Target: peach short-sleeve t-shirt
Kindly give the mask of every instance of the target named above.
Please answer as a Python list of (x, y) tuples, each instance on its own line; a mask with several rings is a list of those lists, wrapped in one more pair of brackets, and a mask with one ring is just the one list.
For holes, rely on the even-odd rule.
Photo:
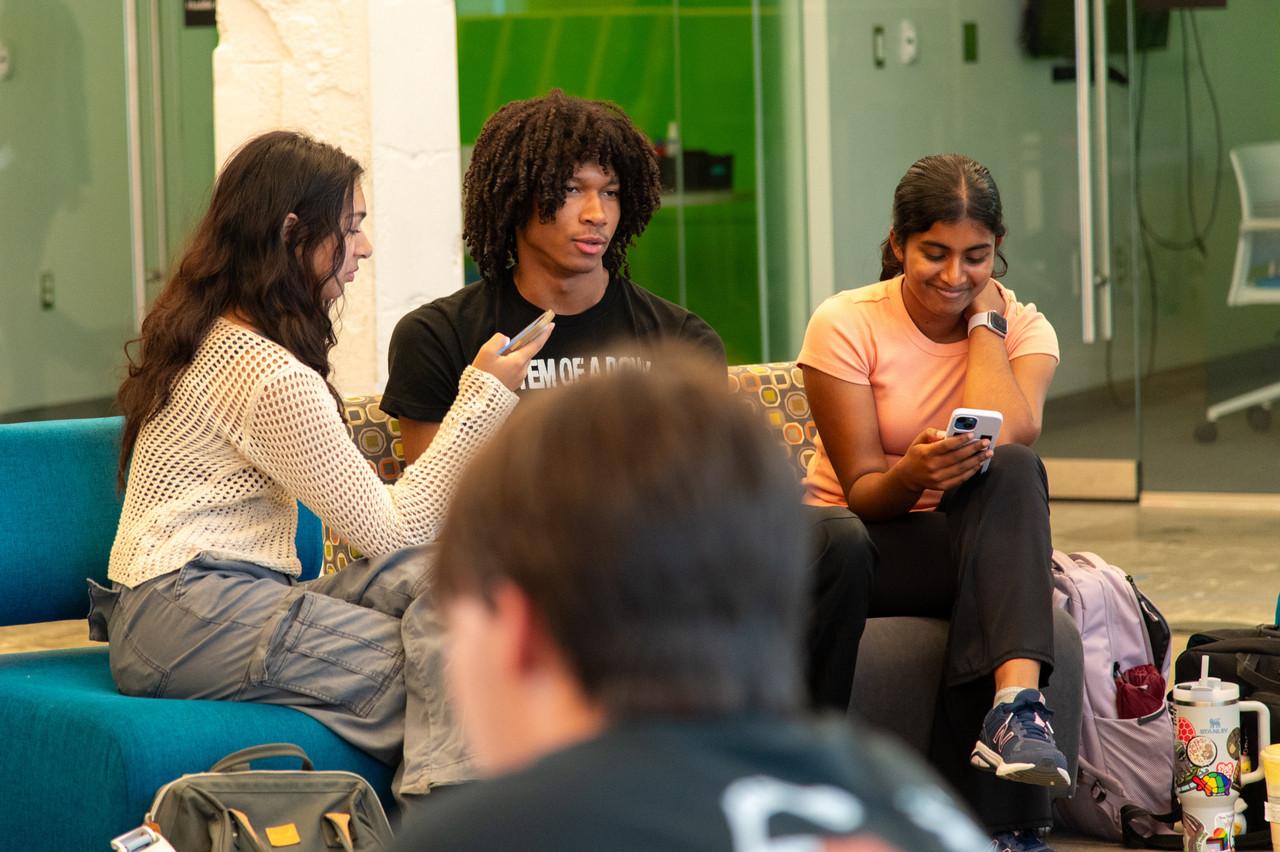
[[(912, 322), (902, 298), (902, 276), (835, 294), (823, 302), (810, 320), (797, 362), (848, 382), (872, 387), (882, 447), (890, 467), (901, 458), (917, 435), (927, 426), (945, 430), (951, 410), (960, 406), (967, 363), (968, 339), (946, 344), (932, 341)], [(1004, 300), (1008, 332), (1005, 342), (1010, 360), (1030, 354), (1046, 354), (1059, 359), (1058, 341), (1051, 324), (1031, 303), (1020, 304), (1014, 294), (993, 279), (990, 286), (996, 286)], [(819, 435), (805, 480), (806, 502), (813, 505), (846, 505), (844, 494)], [(931, 509), (937, 505), (942, 493), (926, 490), (913, 510)]]

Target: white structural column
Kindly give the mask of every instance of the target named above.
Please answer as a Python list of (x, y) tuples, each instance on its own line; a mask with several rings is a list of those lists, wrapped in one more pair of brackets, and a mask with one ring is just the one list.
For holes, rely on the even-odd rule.
[(809, 267), (809, 311), (835, 292), (834, 207), (831, 186), (832, 165), (830, 73), (828, 43), (829, 21), (828, 0), (802, 0), (802, 18), (803, 58), (806, 184)]
[(450, 0), (218, 0), (219, 43), (214, 55), (215, 150), (220, 165), (250, 136), (275, 128), (298, 129), (342, 148), (366, 167), (364, 190), (371, 214), (367, 228), (376, 250), (349, 288), (340, 312), (339, 342), (333, 354), (335, 384), (345, 394), (380, 391), (386, 379), (386, 343), (397, 319), (411, 307), (462, 285), (455, 12)]
[(455, 6), (453, 0), (367, 0), (369, 15), (370, 70), (372, 101), (372, 163), (374, 195), (378, 198), (378, 286), (375, 291), (375, 313), (379, 390), (386, 381), (386, 348), (397, 319), (426, 301), (454, 292), (464, 283), (461, 232), (461, 173)]

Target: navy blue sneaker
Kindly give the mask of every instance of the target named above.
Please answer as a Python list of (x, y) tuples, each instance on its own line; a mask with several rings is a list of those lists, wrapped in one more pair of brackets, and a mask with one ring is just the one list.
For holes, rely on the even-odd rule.
[(1053, 852), (1052, 848), (1046, 844), (1037, 832), (1028, 830), (1013, 832), (1005, 832), (995, 835), (989, 848), (993, 852)]
[(992, 772), (1004, 779), (1051, 787), (1066, 786), (1070, 783), (1065, 757), (1056, 746), (1050, 721), (1053, 713), (1044, 706), (1042, 695), (1035, 689), (1024, 689), (1017, 694), (1012, 702), (998, 704), (986, 715), (980, 737), (971, 753), (971, 763), (977, 768)]

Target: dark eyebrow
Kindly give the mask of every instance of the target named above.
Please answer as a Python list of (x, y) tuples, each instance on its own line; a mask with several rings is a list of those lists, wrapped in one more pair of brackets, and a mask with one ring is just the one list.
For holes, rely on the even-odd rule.
[[(961, 249), (961, 253), (967, 253), (979, 250), (988, 250), (992, 248), (992, 243), (987, 242), (974, 245)], [(928, 246), (943, 250), (950, 250), (950, 246), (936, 241), (922, 240), (922, 244)]]
[(349, 223), (353, 225), (367, 217), (367, 211), (354, 211), (348, 215)]

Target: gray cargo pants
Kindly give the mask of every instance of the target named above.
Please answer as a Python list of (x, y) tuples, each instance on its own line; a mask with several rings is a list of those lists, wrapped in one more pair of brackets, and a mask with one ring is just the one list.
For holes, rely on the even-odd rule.
[(348, 742), (389, 765), (400, 764), (392, 787), (397, 797), (425, 793), (431, 787), (475, 778), (470, 757), (452, 716), (443, 686), (443, 629), (426, 587), (431, 548), (412, 548), (373, 560), (359, 560), (340, 572), (303, 582), (251, 563), (200, 556), (177, 570), (130, 589), (117, 585), (110, 591), (90, 582), (92, 638), (110, 640), (110, 668), (118, 689), (126, 695), (261, 702), (288, 705), (312, 716)]

